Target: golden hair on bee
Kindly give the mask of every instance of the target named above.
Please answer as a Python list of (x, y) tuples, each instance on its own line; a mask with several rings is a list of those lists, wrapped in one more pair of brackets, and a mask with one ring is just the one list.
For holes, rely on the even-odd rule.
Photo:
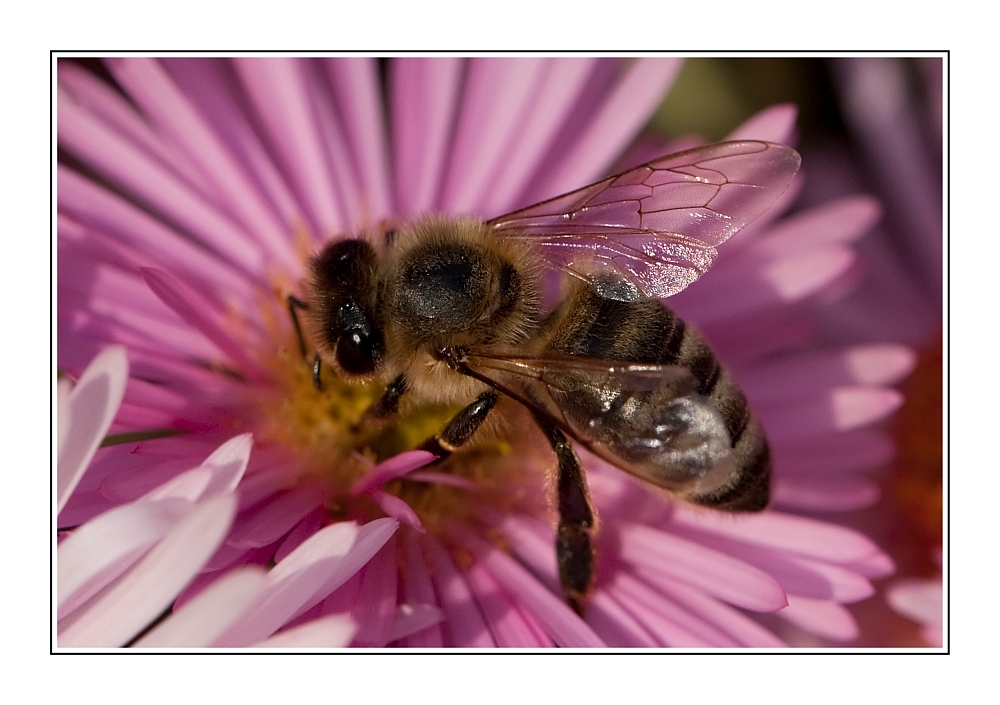
[[(658, 159), (565, 195), (489, 220), (432, 216), (405, 223), (381, 239), (340, 239), (327, 244), (310, 262), (305, 301), (289, 297), (289, 307), (305, 353), (296, 311), (304, 311), (308, 336), (315, 348), (314, 383), (320, 387), (322, 361), (348, 383), (376, 379), (386, 385), (385, 395), (370, 409), (369, 417), (386, 418), (397, 412), (400, 398), (465, 405), (425, 447), (443, 458), (465, 445), (487, 420), (502, 396), (508, 398), (496, 413), (516, 401), (539, 427), (557, 457), (557, 522), (555, 542), (561, 584), (572, 607), (581, 612), (593, 579), (595, 557), (590, 536), (598, 524), (574, 443), (627, 472), (688, 502), (730, 511), (759, 511), (768, 503), (770, 463), (766, 440), (742, 392), (700, 335), (661, 302), (699, 278), (716, 258), (715, 247), (769, 207), (785, 189), (799, 167), (800, 157), (789, 147), (755, 140), (710, 145)], [(541, 285), (542, 275), (562, 274), (561, 302), (544, 312)]]

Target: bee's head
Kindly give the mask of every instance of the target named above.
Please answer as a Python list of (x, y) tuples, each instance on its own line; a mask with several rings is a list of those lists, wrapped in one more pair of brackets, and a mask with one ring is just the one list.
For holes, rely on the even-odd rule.
[(376, 371), (385, 355), (385, 340), (376, 314), (377, 270), (376, 254), (370, 244), (360, 238), (334, 241), (326, 246), (311, 263), (313, 288), (310, 312), (318, 347), (348, 376), (368, 376)]

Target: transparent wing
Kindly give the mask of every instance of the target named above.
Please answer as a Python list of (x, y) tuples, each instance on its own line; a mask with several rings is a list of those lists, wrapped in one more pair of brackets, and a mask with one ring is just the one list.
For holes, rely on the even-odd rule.
[(638, 364), (555, 355), (516, 357), (468, 353), (464, 364), (481, 379), (538, 413), (543, 413), (592, 453), (650, 483), (679, 493), (723, 484), (735, 469), (729, 437), (722, 417), (697, 390), (697, 382), (689, 370), (679, 366)]
[[(745, 141), (714, 144), (663, 157), (583, 188), (500, 217), (488, 222), (499, 235), (528, 240), (537, 246), (551, 266), (570, 275), (594, 281), (603, 296), (630, 301), (638, 296), (664, 298), (680, 291), (703, 274), (717, 257), (716, 247), (771, 206), (797, 173), (801, 159), (796, 151), (787, 146), (761, 141)], [(633, 287), (621, 287), (622, 277)]]

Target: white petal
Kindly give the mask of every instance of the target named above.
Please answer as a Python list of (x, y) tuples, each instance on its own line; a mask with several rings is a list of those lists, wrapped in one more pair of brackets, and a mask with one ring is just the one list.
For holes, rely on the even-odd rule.
[(236, 497), (230, 493), (204, 502), (188, 515), (117, 584), (102, 596), (75, 622), (59, 635), (59, 647), (95, 646), (100, 647), (122, 646), (160, 615), (218, 547), (230, 528), (236, 507)]
[(359, 527), (353, 522), (341, 522), (327, 527), (309, 538), (269, 572), (264, 591), (243, 618), (216, 641), (213, 645), (228, 647), (251, 646), (270, 636), (284, 625), (328, 595), (363, 567), (399, 527), (394, 519), (379, 519)]
[(58, 452), (59, 456), (62, 456), (65, 444), (69, 434), (70, 405), (69, 402), (70, 396), (73, 386), (71, 380), (67, 378), (63, 378), (58, 381), (57, 392), (57, 418)]
[(161, 647), (207, 647), (242, 615), (258, 596), (265, 582), (266, 571), (262, 566), (248, 565), (232, 571), (215, 581), (179, 610), (137, 642), (134, 647), (148, 648)]
[(128, 377), (128, 362), (124, 346), (113, 346), (104, 350), (92, 361), (68, 396), (68, 412), (60, 411), (59, 418), (69, 417), (68, 429), (59, 431), (60, 439), (57, 472), (57, 498), (59, 511), (65, 505), (105, 436), (120, 406)]
[(349, 614), (341, 614), (320, 618), (293, 628), (271, 637), (254, 645), (261, 648), (342, 648), (348, 646), (358, 628)]
[(103, 578), (98, 585), (91, 585), (91, 595), (129, 567), (130, 563), (120, 565), (115, 573), (102, 575), (108, 568), (128, 555), (132, 555), (153, 545), (191, 511), (194, 505), (182, 499), (175, 498), (156, 502), (139, 502), (115, 508), (96, 517), (76, 530), (57, 547), (57, 604), (61, 607), (82, 587), (99, 576)]
[(902, 579), (895, 582), (888, 588), (886, 598), (892, 608), (901, 614), (915, 621), (925, 624), (941, 624), (943, 620), (943, 592), (941, 579), (931, 580)]
[(250, 432), (235, 437), (219, 446), (200, 466), (175, 477), (147, 493), (143, 499), (163, 499), (169, 497), (180, 497), (194, 502), (234, 491), (246, 469), (254, 438)]

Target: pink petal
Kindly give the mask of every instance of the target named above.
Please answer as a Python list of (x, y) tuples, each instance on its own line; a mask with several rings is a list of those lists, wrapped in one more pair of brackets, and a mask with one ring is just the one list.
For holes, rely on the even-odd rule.
[(889, 555), (882, 553), (878, 553), (867, 557), (846, 563), (845, 566), (868, 578), (881, 578), (893, 574), (896, 570), (896, 566)]
[(231, 524), (236, 504), (234, 495), (222, 495), (202, 503), (182, 520), (116, 585), (101, 597), (77, 620), (58, 636), (59, 647), (88, 646), (120, 646), (126, 643), (167, 608), (183, 587), (195, 576), (202, 565), (220, 544)]
[(716, 628), (736, 639), (740, 645), (754, 647), (782, 647), (787, 645), (765, 628), (736, 609), (705, 594), (699, 590), (661, 576), (655, 586), (697, 617), (704, 619)]
[(390, 642), (407, 638), (426, 630), (442, 621), (443, 615), (440, 609), (431, 604), (404, 604), (396, 606), (391, 632), (389, 638)]
[(393, 535), (372, 559), (365, 566), (352, 615), (358, 627), (354, 640), (355, 644), (360, 646), (385, 647), (390, 640), (396, 610), (397, 596), (396, 539)]
[(648, 628), (649, 632), (661, 646), (738, 646), (738, 642), (706, 621), (696, 617), (689, 611), (680, 607), (670, 597), (627, 572), (619, 571), (605, 590), (626, 610)]
[(641, 58), (634, 61), (606, 98), (601, 103), (597, 113), (590, 120), (583, 132), (555, 168), (548, 174), (539, 190), (539, 196), (549, 197), (570, 191), (597, 180), (649, 119), (662, 100), (684, 62), (676, 58)]
[(328, 514), (324, 507), (318, 507), (303, 518), (299, 522), (288, 534), (274, 555), (274, 561), (279, 564), (288, 555), (304, 542), (307, 538), (319, 531), (324, 524)]
[(400, 58), (389, 65), (389, 99), (396, 181), (395, 185), (398, 216), (411, 217), (430, 210), (435, 202), (440, 188), (461, 82), (463, 63), (457, 58)]
[(57, 380), (57, 402), (56, 406), (57, 420), (57, 448), (60, 453), (69, 436), (70, 412), (70, 394), (73, 387), (73, 383), (68, 377), (64, 377)]
[(273, 462), (257, 469), (257, 471), (245, 476), (239, 485), (239, 496), (240, 502), (239, 507), (241, 511), (257, 504), (266, 498), (280, 491), (287, 486), (289, 477), (293, 475), (293, 468), (281, 462)]
[(891, 385), (899, 381), (913, 369), (916, 361), (916, 355), (906, 346), (887, 344), (855, 346), (832, 351), (806, 353), (761, 366), (739, 377), (741, 386), (748, 395), (756, 401), (809, 395), (830, 387), (853, 385)]
[(233, 532), (227, 540), (227, 544), (239, 549), (255, 548), (271, 544), (285, 535), (304, 517), (325, 501), (330, 493), (325, 486), (313, 483), (303, 483), (289, 490), (268, 501), (241, 512), (237, 519)]
[(90, 491), (82, 492), (78, 490), (71, 497), (66, 506), (58, 515), (58, 521), (61, 527), (69, 528), (81, 525), (97, 516), (118, 506), (120, 502), (113, 502), (98, 491)]
[(70, 422), (67, 429), (60, 432), (65, 440), (59, 444), (57, 468), (57, 511), (62, 509), (80, 480), (109, 429), (123, 399), (129, 370), (127, 357), (124, 347), (113, 346), (106, 349), (92, 361), (68, 396), (68, 409), (61, 412), (60, 416), (68, 416)]
[(892, 459), (895, 453), (894, 443), (884, 432), (870, 429), (859, 429), (845, 432), (832, 432), (824, 436), (785, 441), (773, 447), (774, 466), (779, 469), (782, 476), (789, 477), (793, 476), (814, 477), (830, 474), (845, 474), (851, 471), (883, 465)]
[(858, 626), (848, 610), (834, 602), (789, 595), (789, 606), (777, 613), (778, 615), (790, 623), (810, 633), (836, 641), (844, 642), (854, 640), (859, 634)]
[(332, 234), (342, 234), (344, 228), (349, 232), (361, 227), (370, 227), (369, 213), (361, 211), (365, 206), (356, 169), (351, 160), (351, 149), (344, 134), (336, 106), (324, 73), (314, 60), (297, 63), (302, 69), (306, 85), (306, 92), (311, 102), (312, 113), (323, 141), (323, 151), (328, 164), (344, 223), (343, 230)]
[(921, 112), (911, 107), (905, 87), (909, 83), (908, 67), (901, 58), (861, 57), (838, 62), (834, 72), (841, 91), (842, 114), (859, 146), (865, 151), (869, 173), (886, 192), (894, 207), (900, 233), (906, 233), (899, 242), (912, 269), (930, 292), (942, 292), (942, 202), (940, 156), (932, 156), (933, 150), (927, 148)]
[(554, 543), (554, 530), (540, 520), (522, 515), (508, 517), (502, 524), (503, 537), (509, 542), (512, 552), (520, 562), (526, 564), (549, 591), (555, 593), (561, 590), (558, 577)]
[(934, 624), (940, 626), (943, 621), (943, 592), (941, 579), (928, 580), (904, 579), (895, 582), (889, 586), (886, 592), (886, 599), (893, 609), (912, 620), (924, 624)]
[[(198, 246), (120, 197), (60, 164), (57, 170), (59, 215), (70, 214), (89, 229), (96, 229), (106, 234), (125, 246), (138, 252), (167, 269), (182, 272), (206, 286), (212, 286), (219, 292), (228, 292), (234, 300), (246, 300), (250, 293), (246, 277), (231, 267), (228, 262)], [(85, 237), (93, 234), (88, 230)]]
[(568, 117), (593, 70), (596, 59), (592, 57), (561, 57), (549, 60), (544, 68), (541, 83), (533, 98), (530, 109), (522, 118), (512, 144), (506, 151), (499, 165), (499, 171), (473, 208), (474, 212), (493, 217), (529, 203), (519, 203), (517, 199), (537, 171)]
[[(152, 292), (139, 290), (136, 296), (128, 298), (120, 295), (126, 293), (124, 288), (114, 292), (109, 285), (114, 277), (105, 266), (89, 272), (84, 265), (77, 269), (81, 275), (94, 274), (93, 287), (90, 291), (73, 290), (71, 275), (63, 276), (58, 283), (58, 303), (63, 332), (90, 328), (96, 336), (104, 338), (103, 342), (112, 341), (146, 350), (159, 349), (166, 358), (182, 356), (203, 360), (219, 356), (217, 349), (199, 333), (193, 330), (171, 311), (163, 306)], [(143, 309), (148, 305), (161, 308), (156, 313)], [(88, 311), (80, 311), (76, 308), (86, 301)], [(141, 279), (133, 278), (135, 284), (141, 285)], [(76, 258), (76, 264), (82, 264), (80, 258)]]
[(78, 104), (96, 117), (107, 126), (179, 174), (194, 187), (202, 191), (209, 191), (208, 184), (193, 164), (166, 144), (121, 93), (82, 67), (67, 61), (59, 61), (58, 66), (58, 77), (59, 87)]
[(371, 497), (386, 514), (411, 527), (421, 533), (426, 532), (416, 512), (402, 499), (396, 496), (380, 490), (373, 490), (370, 494)]
[(157, 500), (172, 497), (180, 497), (194, 502), (234, 491), (242, 478), (248, 464), (254, 436), (250, 433), (244, 433), (231, 439), (214, 451), (199, 467), (180, 475), (146, 494), (142, 499)]
[(289, 621), (288, 626), (308, 621), (318, 615), (338, 613), (353, 610), (358, 600), (364, 570), (363, 569), (353, 575), (339, 587), (333, 591), (319, 603), (305, 611), (301, 611), (295, 618)]
[[(149, 501), (121, 506), (104, 513), (83, 525), (60, 543), (58, 548), (57, 599), (61, 614), (70, 612), (68, 600), (86, 585), (90, 596), (129, 568), (145, 551), (159, 540), (193, 509), (192, 504), (182, 499), (175, 498), (155, 502)], [(85, 599), (77, 596), (74, 601), (78, 606)]]
[(184, 285), (173, 276), (162, 270), (151, 268), (142, 268), (141, 273), (147, 285), (160, 299), (183, 319), (210, 340), (247, 374), (262, 374), (259, 364), (247, 355), (244, 346), (225, 330), (221, 312), (195, 292)]
[(134, 644), (135, 648), (176, 648), (207, 647), (238, 619), (257, 597), (263, 588), (267, 571), (261, 566), (251, 565), (232, 570), (213, 582), (196, 596), (178, 609), (176, 602), (173, 614)]
[(831, 431), (845, 431), (865, 426), (885, 418), (897, 410), (904, 400), (903, 396), (894, 390), (877, 387), (843, 387), (832, 389), (822, 396), (797, 399), (786, 399), (781, 402), (761, 403), (756, 405), (755, 410), (770, 440), (777, 445), (787, 440), (827, 434)]
[(347, 142), (353, 152), (355, 166), (361, 181), (361, 192), (365, 195), (370, 221), (376, 222), (392, 214), (392, 197), (389, 173), (388, 147), (385, 143), (386, 127), (383, 123), (383, 118), (377, 60), (366, 57), (339, 57), (325, 60), (324, 65), (335, 95), (339, 113), (343, 119)]
[(586, 622), (606, 644), (617, 647), (656, 647), (661, 645), (650, 634), (644, 626), (605, 591), (597, 588), (589, 597), (584, 610)]
[(58, 128), (60, 144), (88, 165), (192, 233), (197, 238), (249, 274), (258, 274), (265, 262), (261, 249), (245, 232), (217, 210), (202, 194), (180, 180), (155, 161), (79, 108), (69, 99), (61, 99), (58, 106)]
[(406, 474), (435, 460), (436, 456), (426, 451), (415, 450), (401, 453), (375, 466), (348, 491), (351, 496), (358, 496)]
[(785, 144), (789, 144), (794, 132), (798, 109), (794, 104), (779, 104), (763, 109), (745, 121), (725, 138), (726, 141), (755, 140), (762, 140)]
[[(582, 620), (574, 613), (562, 599), (554, 594), (517, 562), (494, 546), (469, 535), (470, 547), (501, 586), (539, 622), (557, 645), (565, 647), (599, 647), (605, 645), (602, 639)], [(555, 559), (553, 550), (552, 554), (553, 574), (550, 579), (554, 578)], [(538, 566), (532, 566), (536, 571)]]
[(665, 574), (737, 606), (756, 611), (771, 612), (786, 605), (784, 590), (771, 576), (744, 562), (695, 542), (685, 540), (643, 525), (622, 523), (615, 527), (620, 533), (620, 559), (634, 567), (638, 574)]
[[(245, 109), (246, 97), (240, 88), (239, 81), (231, 64), (213, 59), (197, 59), (183, 57), (159, 59), (190, 100), (197, 103), (203, 116), (212, 123), (217, 136), (226, 142), (231, 153), (239, 157), (245, 169), (279, 214), (288, 233), (304, 226), (305, 219), (289, 185), (273, 161), (251, 121), (257, 119)], [(297, 267), (288, 274), (299, 274), (301, 267)]]
[(313, 535), (270, 571), (264, 591), (244, 617), (213, 644), (222, 647), (246, 646), (265, 639), (294, 617), (310, 608), (331, 593), (364, 566), (391, 536), (399, 525), (393, 519), (378, 519), (359, 528), (354, 522), (343, 522), (332, 525)]
[(428, 537), (426, 544), (432, 568), (431, 574), (435, 585), (440, 605), (445, 615), (445, 620), (442, 625), (445, 646), (470, 647), (492, 647), (496, 645), (488, 628), (484, 622), (476, 602), (466, 581), (459, 572), (443, 547), (436, 541)]
[[(164, 484), (169, 483), (188, 468), (194, 461), (189, 458), (178, 458), (168, 461), (150, 460), (109, 473), (100, 483), (99, 490), (103, 496), (118, 503), (136, 501)], [(190, 478), (191, 483), (198, 483), (198, 479)], [(201, 482), (207, 482), (203, 476)]]
[(696, 285), (679, 294), (677, 310), (688, 319), (696, 321), (703, 330), (719, 324), (783, 309), (789, 305), (816, 294), (846, 274), (855, 263), (856, 255), (851, 249), (838, 245), (831, 245), (768, 261), (750, 254), (716, 266)]
[(343, 648), (349, 644), (357, 628), (349, 614), (327, 616), (298, 626), (279, 633), (252, 646), (256, 648)]
[(763, 280), (771, 286), (774, 292), (782, 302), (789, 303), (797, 301), (812, 295), (844, 273), (854, 261), (855, 256), (852, 250), (843, 247), (831, 246), (801, 255), (784, 258), (765, 268), (762, 273)]
[(201, 174), (212, 180), (215, 201), (225, 203), (230, 214), (241, 222), (281, 265), (292, 270), (298, 266), (298, 262), (282, 230), (282, 226), (270, 210), (264, 207), (264, 201), (246, 176), (242, 168), (204, 119), (173, 82), (162, 66), (153, 59), (137, 57), (107, 59), (105, 63), (128, 94), (185, 155), (188, 164), (196, 164)]
[(294, 58), (247, 58), (235, 58), (236, 70), (266, 128), (271, 142), (276, 148), (282, 164), (296, 187), (296, 193), (304, 199), (306, 208), (319, 231), (316, 235), (327, 235), (340, 232), (347, 226), (336, 198), (336, 191), (328, 165), (324, 158), (325, 150), (319, 128), (313, 116), (303, 66)]
[(835, 243), (850, 243), (869, 231), (881, 217), (881, 206), (877, 200), (868, 196), (850, 196), (814, 207), (790, 217), (771, 227), (765, 235), (756, 239), (753, 245), (753, 251), (775, 257), (779, 257)]
[[(401, 571), (402, 583), (402, 599), (405, 604), (415, 605), (422, 604), (439, 604), (418, 538), (410, 532), (404, 532), (402, 538), (405, 554), (405, 568)], [(400, 646), (440, 648), (443, 644), (440, 625), (434, 625), (426, 629), (406, 637), (400, 642)]]
[[(693, 530), (698, 535), (705, 533), (726, 538), (737, 544), (759, 545), (775, 550), (792, 552), (803, 556), (845, 565), (884, 554), (871, 540), (854, 530), (809, 518), (771, 511), (760, 514), (736, 517), (719, 512), (707, 512), (680, 504), (675, 507), (674, 522), (678, 530)], [(734, 548), (726, 552), (738, 555), (740, 549)]]
[(943, 639), (942, 624), (931, 623), (924, 626), (921, 630), (921, 638), (931, 646), (934, 647), (943, 647)]
[[(831, 564), (822, 560), (810, 559), (784, 551), (773, 551), (755, 547), (740, 550), (741, 558), (771, 575), (782, 587), (786, 593), (810, 598), (832, 600), (842, 603), (855, 602), (871, 596), (875, 590), (870, 582), (852, 568)], [(707, 545), (720, 550), (733, 549), (732, 544), (723, 539), (703, 538)]]
[(470, 212), (492, 185), (494, 174), (500, 167), (527, 114), (532, 113), (544, 66), (544, 59), (530, 57), (481, 57), (468, 60), (463, 89), (463, 95), (449, 162), (438, 206), (443, 212), (462, 213)]
[(552, 642), (544, 633), (540, 635), (530, 626), (512, 598), (502, 589), (495, 579), (481, 563), (476, 563), (464, 572), (482, 614), (498, 647), (552, 647)]
[(864, 478), (803, 478), (776, 478), (773, 484), (771, 498), (774, 506), (794, 508), (807, 511), (843, 511), (867, 507), (876, 503), (881, 495), (878, 485)]

